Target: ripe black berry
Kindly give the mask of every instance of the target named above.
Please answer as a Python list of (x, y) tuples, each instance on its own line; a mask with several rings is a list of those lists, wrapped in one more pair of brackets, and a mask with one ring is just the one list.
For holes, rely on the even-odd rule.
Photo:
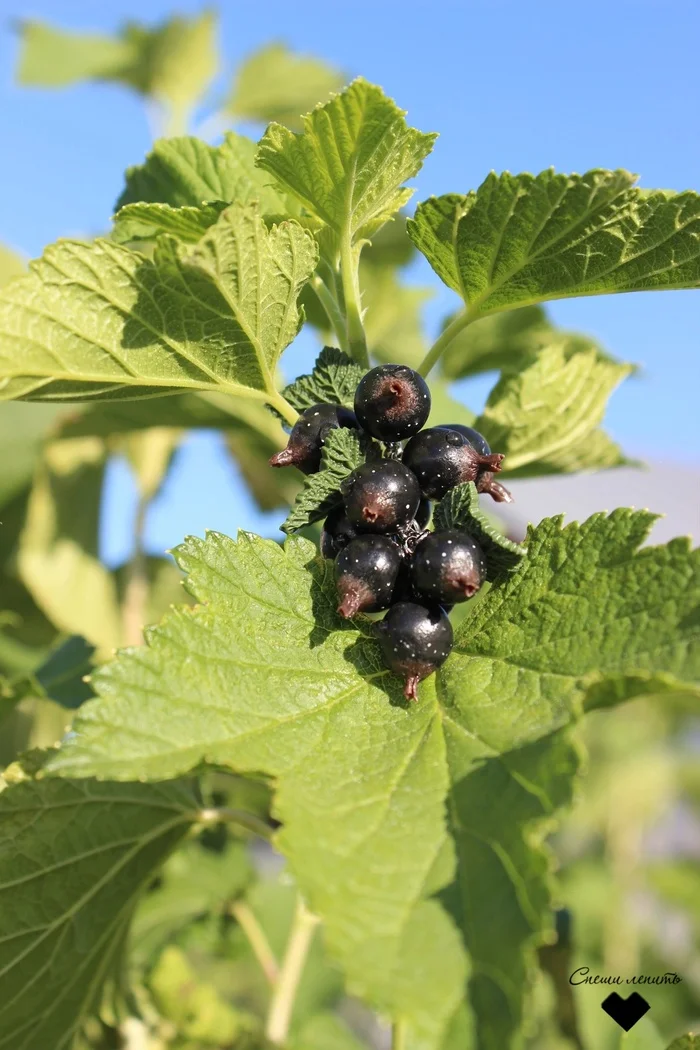
[(465, 425), (456, 423), (458, 424), (440, 424), (436, 429), (454, 430), (466, 437), (469, 442), (475, 450), (483, 455), (490, 455), (491, 449), (484, 436), (473, 428)]
[(476, 451), (464, 435), (454, 430), (438, 428), (429, 428), (418, 434), (409, 441), (404, 450), (402, 461), (417, 476), (422, 492), (426, 497), (440, 498), (457, 484), (476, 480), (482, 470), (500, 472), (503, 456), (499, 454), (482, 454)]
[(448, 616), (440, 607), (427, 608), (412, 602), (399, 602), (391, 607), (384, 619), (377, 627), (377, 631), (385, 663), (395, 673), (405, 679), (404, 697), (417, 700), (417, 684), (436, 670), (447, 658), (452, 648), (453, 632)]
[(325, 520), (320, 540), (320, 549), (323, 556), (329, 559), (334, 559), (345, 546), (359, 534), (348, 518), (342, 505), (333, 510)]
[(341, 491), (344, 497), (346, 513), (350, 522), (365, 531), (389, 533), (409, 522), (414, 518), (419, 506), (421, 496), (419, 484), (414, 474), (402, 462), (393, 460), (381, 460), (367, 463), (357, 468), (341, 485)]
[[(500, 483), (494, 480), (492, 471), (481, 471), (476, 481), (476, 485), (479, 492), (489, 494), (497, 502), (513, 502), (513, 498), (509, 490)], [(454, 430), (466, 437), (475, 450), (485, 456), (491, 453), (490, 447), (484, 436), (474, 429), (462, 424), (445, 424), (439, 425), (438, 429)]]
[(481, 547), (472, 537), (463, 532), (451, 528), (433, 532), (420, 542), (415, 551), (411, 563), (411, 581), (415, 591), (419, 597), (439, 604), (463, 602), (474, 595), (480, 588), (485, 578), (486, 564)]
[(357, 418), (361, 426), (374, 437), (385, 442), (402, 441), (417, 433), (424, 425), (430, 412), (431, 400), (429, 389), (424, 379), (415, 371), (404, 365), (389, 364), (375, 367), (363, 376), (357, 387), (354, 405)]
[(274, 467), (295, 466), (307, 475), (316, 473), (320, 467), (322, 448), (329, 432), (340, 427), (358, 428), (358, 424), (354, 413), (345, 407), (332, 404), (316, 404), (305, 410), (292, 428), (286, 448), (272, 457), (269, 462)]
[(387, 537), (379, 535), (364, 535), (353, 539), (336, 558), (336, 580), (340, 603), (337, 611), (345, 618), (353, 617), (360, 611), (375, 612), (389, 607), (401, 562), (399, 547)]

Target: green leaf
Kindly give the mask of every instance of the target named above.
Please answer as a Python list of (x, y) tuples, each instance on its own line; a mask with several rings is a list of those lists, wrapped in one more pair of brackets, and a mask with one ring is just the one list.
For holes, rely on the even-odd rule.
[(346, 353), (334, 347), (325, 346), (314, 364), (312, 373), (300, 376), (283, 390), (283, 396), (300, 412), (318, 403), (330, 403), (353, 407), (356, 388), (365, 370), (354, 362)]
[(3, 943), (2, 979), (4, 992), (0, 1004), (0, 1048), (39, 1050), (69, 1046), (87, 1011), (93, 1008), (137, 896), (197, 818), (197, 804), (188, 785), (176, 782), (162, 785), (99, 783), (93, 781), (25, 780), (7, 787), (0, 795), (0, 895), (0, 937)]
[(217, 202), (196, 207), (184, 206), (175, 208), (165, 204), (140, 202), (127, 205), (118, 212), (114, 219), (113, 239), (118, 243), (152, 239), (161, 234), (169, 234), (181, 241), (191, 243), (198, 241), (217, 220), (221, 212), (226, 206), (225, 202)]
[[(2, 471), (0, 475), (0, 509), (30, 484), (43, 445), (52, 429), (60, 425), (61, 415), (66, 415), (64, 410), (49, 405), (9, 404), (3, 403), (0, 407), (0, 455), (2, 462)], [(4, 515), (0, 510), (0, 523), (4, 522)]]
[(279, 357), (303, 322), (295, 300), (316, 265), (317, 251), (312, 236), (293, 221), (267, 229), (256, 205), (228, 207), (196, 246), (182, 246), (169, 237), (160, 239), (153, 261), (106, 240), (87, 244), (65, 241), (49, 248), (28, 277), (11, 283), (0, 296), (0, 397), (60, 400), (135, 398), (186, 388), (220, 391), (268, 400), (275, 399), (274, 372)]
[[(630, 699), (646, 675), (672, 675), (681, 683), (700, 679), (697, 609), (700, 598), (699, 556), (685, 540), (638, 551), (654, 519), (649, 513), (621, 510), (562, 528), (560, 519), (547, 519), (528, 533), (528, 553), (514, 571), (496, 581), (456, 632), (454, 651), (437, 675), (421, 685), (419, 703), (406, 710), (397, 680), (383, 669), (368, 620), (344, 623), (336, 618), (332, 569), (307, 541), (289, 540), (285, 547), (244, 534), (236, 543), (217, 534), (188, 542), (176, 554), (199, 604), (195, 610), (174, 612), (148, 636), (148, 648), (124, 654), (96, 675), (98, 697), (79, 711), (72, 736), (52, 761), (52, 770), (63, 775), (173, 777), (206, 761), (278, 778), (274, 812), (283, 825), (277, 840), (310, 906), (325, 921), (328, 950), (348, 976), (350, 990), (393, 1018), (402, 1018), (415, 1038), (438, 1046), (457, 1016), (465, 981), (465, 961), (441, 905), (429, 899), (451, 882), (442, 899), (455, 916), (465, 916), (462, 936), (475, 970), (471, 993), (483, 1039), (487, 1038), (492, 1003), (499, 1003), (493, 1045), (501, 1050), (519, 1014), (530, 957), (549, 915), (548, 863), (539, 842), (570, 793), (577, 757), (563, 729), (579, 716), (588, 694), (610, 688)], [(454, 881), (451, 844), (441, 825), (445, 795), (458, 866)], [(494, 907), (503, 916), (496, 939), (487, 935)], [(487, 896), (473, 897), (472, 887), (487, 887)]]
[(21, 25), (22, 45), (18, 78), (21, 83), (41, 86), (58, 87), (86, 80), (115, 81), (131, 87), (140, 93), (172, 106), (180, 124), (185, 123), (185, 116), (207, 88), (217, 70), (218, 62), (215, 40), (216, 19), (210, 11), (206, 11), (191, 19), (176, 16), (151, 29), (135, 22), (127, 22), (117, 37), (68, 33), (39, 22), (27, 22)]
[(546, 833), (553, 830), (558, 812), (571, 801), (580, 758), (570, 741), (568, 728), (527, 745), (486, 760), (475, 766), (464, 737), (468, 730), (458, 712), (453, 722), (447, 706), (445, 732), (452, 789), (449, 798), (450, 827), (457, 846), (457, 874), (454, 882), (443, 894), (443, 901), (462, 931), (473, 967), (468, 992), (476, 1018), (476, 1044), (480, 1050), (501, 1050), (509, 1046), (522, 1021), (522, 999), (535, 964), (534, 949), (551, 925), (550, 857), (542, 845)]
[[(458, 379), (493, 370), (513, 370), (519, 367), (524, 356), (542, 347), (551, 338), (553, 327), (541, 306), (528, 306), (481, 318), (458, 333), (446, 348), (441, 358), (441, 370), (448, 379)], [(456, 315), (452, 315), (446, 319), (443, 328), (453, 321)]]
[(436, 506), (434, 512), (434, 525), (436, 529), (448, 528), (462, 529), (478, 540), (486, 556), (487, 570), (487, 579), (492, 580), (514, 568), (526, 553), (525, 547), (508, 539), (499, 533), (480, 508), (479, 497), (476, 487), (472, 482), (454, 487)]
[(99, 520), (106, 455), (104, 445), (99, 440), (87, 438), (54, 443), (46, 449), (45, 456), (36, 476), (19, 545), (18, 562), (21, 578), (39, 607), (59, 629), (68, 633), (81, 635), (98, 648), (109, 651), (121, 643), (121, 621), (114, 581), (109, 571), (100, 563), (98, 549)]
[[(101, 701), (89, 703), (75, 728), (75, 737), (56, 758), (55, 771), (98, 765), (105, 776), (110, 765), (119, 777), (175, 775), (175, 769), (206, 761), (275, 776), (278, 784), (274, 813), (284, 826), (278, 841), (311, 908), (323, 917), (327, 951), (348, 975), (350, 989), (389, 1015), (402, 1015), (424, 1040), (437, 1040), (461, 996), (466, 965), (455, 932), (438, 903), (427, 900), (450, 876), (450, 852), (443, 825), (443, 798), (447, 788), (442, 731), (433, 696), (407, 712), (398, 683), (381, 667), (377, 646), (353, 625), (341, 625), (335, 613), (332, 567), (319, 559), (309, 541), (290, 539), (284, 547), (243, 533), (237, 543), (212, 532), (204, 543), (192, 539), (177, 552), (199, 604), (194, 612), (173, 612), (162, 627), (148, 633), (149, 645), (99, 671)], [(105, 736), (104, 718), (112, 722)]]
[(667, 1050), (700, 1050), (700, 1036), (689, 1032), (687, 1035), (680, 1037), (672, 1042), (667, 1048)]
[(378, 358), (389, 363), (404, 363), (416, 368), (427, 351), (421, 317), (424, 303), (434, 295), (430, 288), (410, 286), (400, 282), (395, 269), (364, 264), (364, 258), (360, 271), (363, 307), (365, 311), (364, 320), (369, 350)]
[(26, 271), (26, 266), (25, 262), (21, 256), (4, 245), (0, 244), (0, 288), (16, 277), (23, 275)]
[[(180, 225), (206, 227), (219, 202), (245, 204), (257, 200), (265, 214), (284, 214), (290, 211), (288, 199), (273, 184), (269, 176), (255, 166), (256, 143), (242, 135), (227, 131), (221, 146), (212, 146), (194, 137), (178, 137), (157, 140), (142, 165), (127, 168), (125, 187), (116, 205), (116, 232), (124, 239), (124, 222), (133, 228), (132, 218), (139, 218), (141, 222), (157, 231), (164, 224), (178, 221), (171, 209), (188, 209), (180, 219)], [(135, 204), (161, 204), (161, 209), (119, 210)]]
[[(518, 372), (504, 374), (490, 394), (483, 413), (474, 426), (484, 434), (493, 449), (505, 454), (504, 470), (524, 474), (559, 471), (582, 460), (590, 470), (598, 465), (592, 457), (588, 442), (602, 420), (608, 398), (617, 385), (631, 371), (630, 366), (618, 364), (601, 358), (596, 348), (574, 352), (567, 341), (558, 341), (538, 352), (529, 365)], [(608, 439), (596, 437), (594, 449), (601, 453), (601, 466), (611, 466), (611, 445)]]
[(295, 54), (282, 44), (274, 43), (260, 49), (248, 56), (238, 68), (231, 94), (225, 106), (229, 113), (238, 119), (264, 122), (276, 121), (296, 130), (302, 126), (302, 115), (321, 102), (325, 102), (330, 94), (342, 87), (344, 76), (326, 63), (314, 57)]
[(305, 479), (304, 487), (298, 495), (292, 508), (281, 529), (289, 534), (325, 517), (341, 500), (339, 488), (341, 483), (352, 471), (366, 461), (366, 446), (357, 431), (347, 428), (339, 428), (330, 432), (326, 439), (322, 454), (321, 469)]
[(553, 299), (602, 293), (697, 287), (700, 282), (700, 196), (692, 192), (651, 191), (634, 188), (634, 177), (625, 171), (594, 170), (582, 175), (557, 175), (550, 169), (536, 175), (490, 174), (476, 192), (432, 198), (420, 205), (408, 226), (408, 234), (444, 282), (462, 296), (471, 319), (497, 311)]
[(302, 1027), (298, 1034), (291, 1039), (290, 1050), (367, 1050), (367, 1044), (359, 1039), (337, 1015), (330, 1013), (322, 1013), (311, 1017)]
[(241, 843), (230, 843), (222, 853), (214, 853), (194, 844), (183, 847), (167, 860), (160, 874), (158, 886), (149, 890), (141, 899), (134, 915), (130, 935), (131, 948), (138, 963), (145, 965), (187, 924), (208, 913), (221, 910), (228, 903), (239, 897), (253, 879), (254, 871), (245, 846)]
[(403, 112), (379, 88), (359, 78), (324, 106), (318, 107), (303, 118), (304, 132), (296, 134), (279, 124), (271, 123), (259, 144), (258, 164), (273, 175), (318, 219), (339, 235), (347, 236), (350, 243), (371, 235), (405, 204), (412, 192), (402, 187), (404, 182), (417, 174), (436, 137), (406, 126)]
[(92, 687), (84, 679), (93, 669), (93, 656), (96, 648), (85, 641), (81, 636), (74, 635), (59, 644), (30, 676), (16, 685), (14, 699), (18, 700), (27, 695), (41, 696), (69, 709), (76, 709), (85, 701), (93, 696)]

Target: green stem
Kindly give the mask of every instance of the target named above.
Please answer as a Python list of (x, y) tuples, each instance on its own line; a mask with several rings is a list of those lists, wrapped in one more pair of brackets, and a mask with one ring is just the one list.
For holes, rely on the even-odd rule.
[(349, 348), (345, 322), (341, 311), (335, 298), (323, 280), (318, 274), (312, 278), (311, 284), (328, 318), (330, 324), (342, 350), (347, 351)]
[(264, 820), (246, 811), (227, 807), (209, 807), (199, 811), (199, 824), (210, 825), (224, 822), (238, 824), (243, 827), (268, 841), (272, 840), (273, 830)]
[(269, 984), (274, 987), (279, 978), (279, 969), (277, 960), (266, 935), (250, 907), (244, 901), (236, 901), (231, 905), (229, 910), (247, 937), (253, 952)]
[(340, 261), (343, 293), (345, 305), (347, 336), (350, 352), (360, 366), (369, 368), (369, 358), (364, 328), (361, 313), (359, 283), (359, 258), (353, 251), (349, 232), (341, 236), (340, 251)]
[(266, 398), (268, 404), (276, 410), (285, 420), (290, 426), (294, 425), (298, 418), (298, 413), (288, 401), (284, 397), (281, 393), (274, 391), (268, 394)]
[(406, 1029), (403, 1021), (395, 1021), (392, 1027), (392, 1037), (391, 1050), (406, 1050)]
[(270, 1005), (265, 1032), (267, 1039), (276, 1046), (282, 1046), (286, 1042), (297, 992), (307, 955), (316, 926), (319, 922), (318, 918), (309, 912), (299, 896), (285, 955)]
[(449, 344), (465, 327), (477, 319), (465, 310), (457, 315), (444, 330), (435, 342), (419, 366), (418, 371), (423, 377), (427, 376)]

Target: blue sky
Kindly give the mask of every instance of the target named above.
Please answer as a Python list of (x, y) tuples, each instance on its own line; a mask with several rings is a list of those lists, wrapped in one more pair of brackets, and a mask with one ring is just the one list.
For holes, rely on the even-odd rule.
[[(408, 112), (410, 122), (421, 129), (441, 132), (436, 147), (416, 182), (416, 197), (476, 187), (490, 169), (582, 171), (592, 167), (625, 167), (640, 174), (643, 186), (675, 189), (700, 188), (697, 52), (700, 10), (696, 0), (590, 0), (584, 5), (551, 0), (479, 2), (355, 0), (349, 5), (308, 0), (302, 5), (267, 0), (260, 4), (226, 3), (221, 11), (222, 71), (216, 89), (225, 88), (235, 63), (250, 50), (275, 38), (326, 58), (347, 71), (380, 83)], [(162, 0), (101, 0), (100, 4), (63, 0), (0, 0), (0, 125), (5, 159), (0, 177), (0, 240), (33, 255), (58, 236), (97, 232), (106, 225), (126, 165), (140, 161), (151, 143), (142, 101), (119, 87), (89, 85), (58, 92), (21, 89), (12, 84), (17, 45), (8, 24), (18, 16), (45, 19), (72, 29), (112, 30), (126, 17), (153, 23), (174, 10)], [(700, 317), (698, 292), (599, 297), (557, 303), (550, 309), (557, 322), (590, 332), (619, 357), (639, 362), (644, 371), (613, 396), (606, 426), (633, 456), (700, 461), (698, 416)], [(274, 534), (277, 516), (258, 516), (211, 437), (197, 434), (182, 451), (172, 475), (148, 522), (148, 546), (159, 550), (206, 526), (233, 532), (238, 525)], [(107, 499), (115, 520), (105, 537), (105, 550), (111, 561), (126, 553), (132, 494), (126, 469), (116, 466)], [(455, 300), (423, 263), (412, 268), (411, 280), (432, 285), (436, 293), (426, 310), (426, 324), (432, 333)], [(481, 380), (462, 390), (471, 407), (480, 408), (488, 386)], [(311, 341), (293, 347), (288, 368), (307, 365)], [(183, 14), (201, 9), (200, 3), (179, 3)]]

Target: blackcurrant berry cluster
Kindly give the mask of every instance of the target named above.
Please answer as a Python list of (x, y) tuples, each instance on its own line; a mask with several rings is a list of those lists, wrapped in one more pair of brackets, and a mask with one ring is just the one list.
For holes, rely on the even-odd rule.
[(295, 465), (308, 474), (318, 471), (324, 442), (331, 429), (353, 426), (385, 445), (383, 458), (369, 458), (341, 483), (342, 502), (325, 520), (320, 544), (323, 556), (334, 561), (341, 617), (389, 610), (376, 629), (385, 664), (404, 680), (407, 699), (417, 699), (417, 685), (447, 659), (454, 640), (448, 613), (453, 605), (473, 597), (484, 582), (487, 566), (480, 545), (466, 531), (451, 529), (426, 530), (431, 514), (431, 499), (441, 499), (454, 486), (469, 481), (498, 501), (511, 501), (509, 491), (493, 479), (505, 457), (492, 453), (484, 437), (472, 428), (452, 423), (422, 430), (432, 408), (429, 389), (422, 376), (407, 366), (391, 364), (374, 367), (362, 378), (355, 393), (354, 412), (336, 405), (319, 404), (305, 410), (291, 431), (287, 448), (272, 458), (272, 466)]

